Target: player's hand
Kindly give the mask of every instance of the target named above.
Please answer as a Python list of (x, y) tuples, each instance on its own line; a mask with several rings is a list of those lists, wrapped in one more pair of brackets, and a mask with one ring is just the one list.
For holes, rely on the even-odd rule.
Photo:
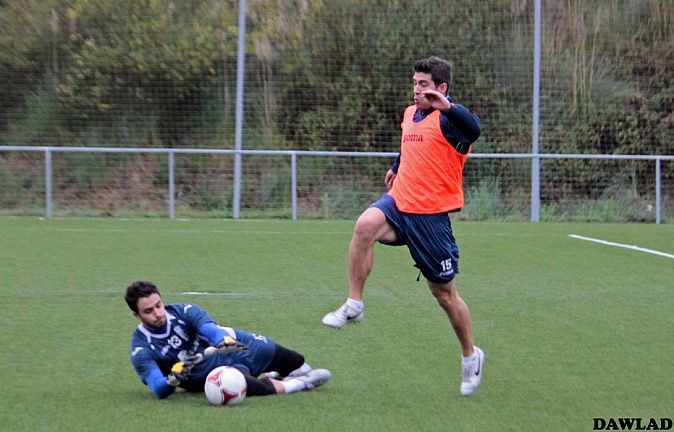
[(238, 341), (230, 336), (225, 336), (219, 343), (214, 346), (206, 348), (205, 352), (204, 350), (205, 355), (211, 355), (216, 353), (230, 353), (244, 351), (248, 351), (250, 347)]
[(229, 336), (225, 336), (222, 341), (218, 343), (215, 347), (219, 352), (228, 353), (242, 351), (248, 351), (249, 347), (246, 345)]
[(391, 189), (393, 185), (393, 183), (397, 175), (397, 174), (390, 169), (389, 169), (386, 174), (385, 179), (386, 188)]
[(190, 369), (195, 365), (203, 360), (204, 356), (204, 355), (200, 353), (195, 353), (197, 354), (190, 355), (185, 357), (183, 361), (183, 362), (187, 368), (188, 366)]
[(433, 108), (442, 111), (447, 111), (451, 108), (452, 104), (451, 103), (444, 94), (436, 90), (430, 89), (425, 90), (421, 91), (421, 96), (424, 97)]
[(190, 372), (195, 363), (187, 363), (184, 361), (179, 361), (173, 365), (170, 372), (167, 377), (167, 383), (172, 386), (175, 387), (179, 386), (180, 384), (188, 379)]

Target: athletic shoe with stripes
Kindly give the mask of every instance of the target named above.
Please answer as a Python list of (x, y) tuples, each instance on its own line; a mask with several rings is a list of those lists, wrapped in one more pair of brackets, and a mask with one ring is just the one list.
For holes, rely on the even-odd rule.
[(477, 355), (475, 359), (471, 362), (465, 363), (467, 362), (462, 361), (462, 380), (460, 388), (460, 392), (462, 396), (469, 396), (476, 392), (480, 385), (483, 373), (484, 358), (485, 358), (484, 352), (478, 347), (473, 347)]
[(322, 320), (323, 324), (331, 328), (340, 329), (348, 323), (357, 323), (362, 321), (364, 317), (364, 309), (357, 313), (354, 311), (345, 303), (336, 310), (325, 315)]
[(312, 369), (310, 365), (309, 364), (305, 362), (301, 367), (293, 371), (288, 374), (288, 378), (292, 378), (308, 374)]
[(331, 379), (332, 375), (330, 371), (326, 369), (312, 369), (305, 375), (293, 378), (301, 380), (305, 383), (304, 391), (309, 391), (314, 389), (324, 384)]

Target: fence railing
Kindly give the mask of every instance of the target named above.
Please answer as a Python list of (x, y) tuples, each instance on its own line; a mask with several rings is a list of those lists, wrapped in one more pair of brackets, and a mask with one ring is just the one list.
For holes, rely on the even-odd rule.
[[(290, 157), (290, 196), (291, 216), (294, 221), (298, 218), (297, 156), (310, 157), (357, 157), (386, 158), (391, 161), (397, 154), (392, 152), (360, 152), (326, 151), (266, 150), (200, 149), (148, 148), (77, 147), (0, 146), (0, 152), (42, 152), (44, 156), (44, 205), (46, 217), (53, 218), (53, 184), (52, 153), (59, 153), (163, 154), (168, 156), (167, 178), (168, 190), (168, 214), (171, 219), (176, 218), (175, 155), (179, 154), (198, 155), (232, 155), (236, 156), (249, 155), (283, 156)], [(614, 155), (592, 154), (548, 154), (510, 153), (471, 153), (471, 159), (529, 159), (533, 166), (540, 166), (538, 162), (549, 159), (623, 160), (634, 161), (652, 161), (654, 165), (654, 202), (655, 224), (661, 223), (662, 207), (662, 183), (661, 162), (666, 161), (674, 161), (674, 155)], [(531, 220), (537, 223), (540, 212), (540, 200), (532, 199), (530, 205)], [(531, 175), (531, 196), (540, 196), (541, 184), (537, 175)], [(236, 197), (232, 203), (232, 216), (238, 218), (241, 203)], [(235, 178), (234, 182), (241, 182), (241, 178)], [(243, 175), (240, 169), (237, 175)]]

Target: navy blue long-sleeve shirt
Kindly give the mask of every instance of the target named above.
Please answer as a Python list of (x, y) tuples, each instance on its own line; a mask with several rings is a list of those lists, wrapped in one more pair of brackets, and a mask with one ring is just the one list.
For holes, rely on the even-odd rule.
[[(453, 105), (451, 109), (445, 112), (441, 110), (440, 117), (440, 125), (442, 132), (449, 144), (453, 146), (458, 152), (464, 154), (468, 153), (472, 144), (479, 138), (481, 131), (481, 123), (479, 118), (464, 106), (453, 102), (450, 97), (446, 97)], [(435, 110), (432, 108), (426, 111), (416, 110), (413, 120), (415, 123), (421, 121)], [(400, 163), (401, 154), (399, 153), (391, 168), (396, 174)]]

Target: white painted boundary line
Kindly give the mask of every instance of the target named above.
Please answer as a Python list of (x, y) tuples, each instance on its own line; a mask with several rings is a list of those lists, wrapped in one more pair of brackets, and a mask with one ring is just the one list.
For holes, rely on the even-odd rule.
[(38, 231), (43, 232), (47, 231), (85, 233), (162, 233), (185, 234), (232, 234), (237, 235), (242, 234), (261, 235), (259, 234), (270, 235), (347, 235), (352, 235), (352, 231), (275, 231), (253, 230), (208, 230), (186, 229), (137, 229), (115, 228), (38, 228), (27, 227), (17, 228), (14, 227), (10, 228), (0, 227), (0, 231)]
[(669, 258), (674, 260), (674, 254), (670, 254), (658, 251), (640, 247), (635, 245), (630, 245), (612, 242), (573, 234), (570, 234), (569, 237), (570, 237), (582, 240), (589, 241), (601, 244), (635, 250)]
[(183, 291), (176, 294), (182, 295), (203, 296), (220, 296), (243, 297), (257, 297), (258, 295), (254, 293), (246, 292), (217, 292), (195, 291)]

